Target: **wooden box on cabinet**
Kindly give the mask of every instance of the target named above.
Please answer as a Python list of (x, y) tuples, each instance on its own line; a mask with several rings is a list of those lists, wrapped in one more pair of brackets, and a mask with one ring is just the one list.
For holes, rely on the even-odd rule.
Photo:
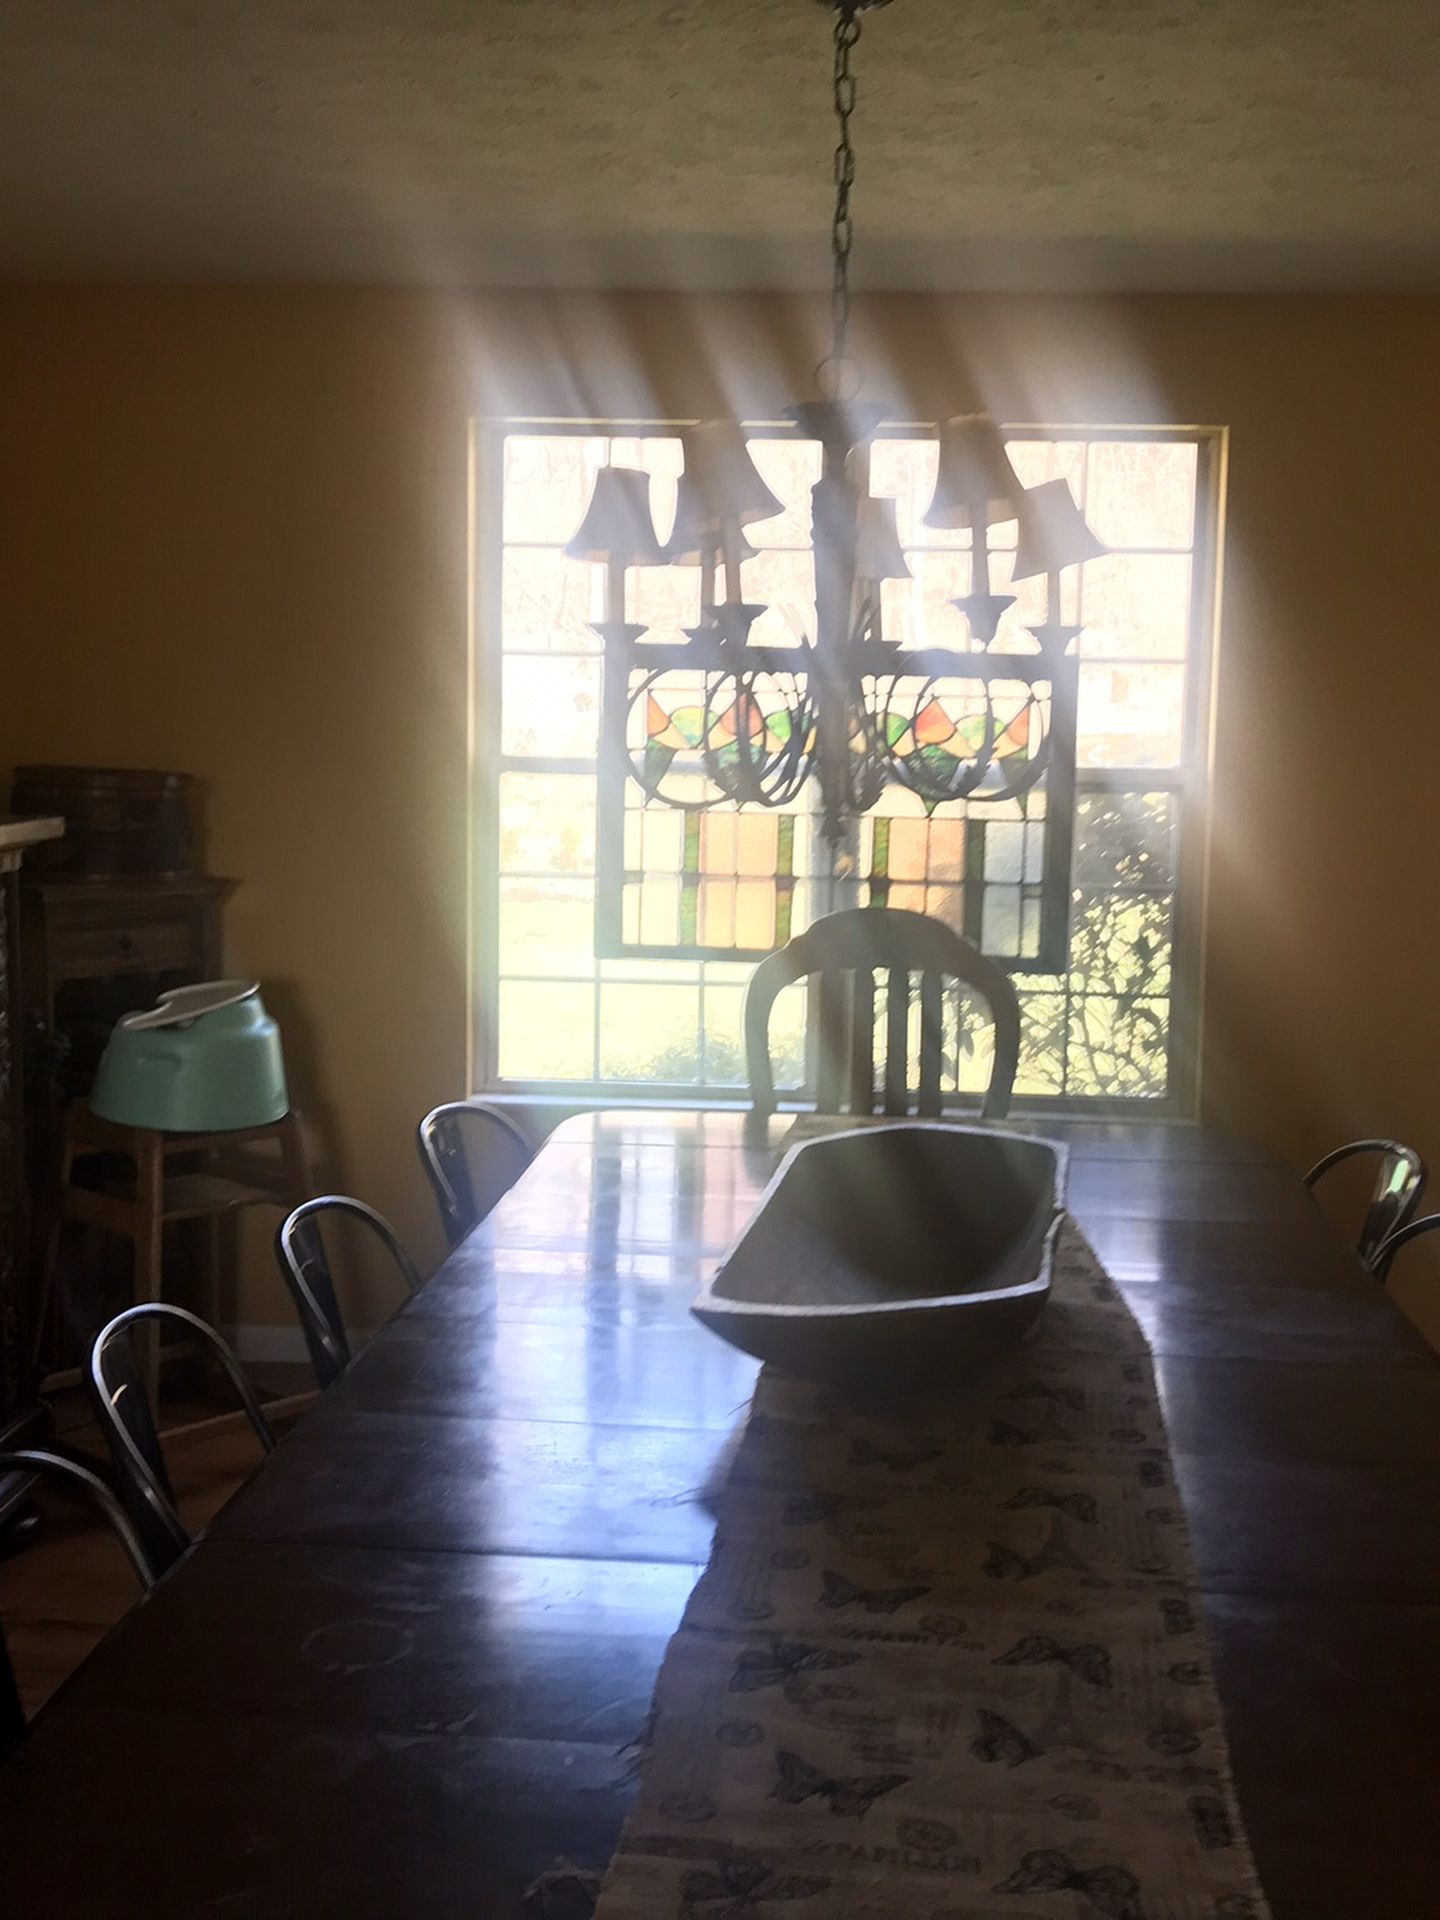
[(49, 1138), (59, 1107), (88, 1093), (109, 1032), (123, 1014), (153, 1005), (160, 992), (221, 975), (221, 907), (236, 883), (226, 879), (198, 876), (179, 879), (94, 880), (27, 879), (21, 887), (21, 922), (27, 1053), (32, 1115)]

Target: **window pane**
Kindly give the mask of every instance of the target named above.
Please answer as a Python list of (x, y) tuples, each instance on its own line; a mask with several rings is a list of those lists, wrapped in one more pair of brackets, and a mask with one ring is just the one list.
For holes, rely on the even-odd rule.
[(743, 1008), (745, 995), (743, 987), (711, 984), (707, 978), (703, 999), (705, 1039), (705, 1079), (708, 1084), (742, 1087), (748, 1083), (743, 1044)]
[(500, 780), (500, 866), (504, 873), (588, 873), (593, 871), (595, 847), (595, 782), (592, 776), (509, 772)]
[(765, 521), (753, 523), (746, 528), (747, 537), (756, 547), (779, 546), (805, 547), (809, 545), (811, 522), (811, 490), (820, 477), (820, 448), (816, 442), (759, 438), (750, 441), (751, 458), (765, 482), (782, 502), (782, 512)]
[(767, 550), (741, 565), (741, 585), (745, 599), (766, 609), (753, 624), (750, 637), (755, 645), (797, 645), (815, 636), (814, 563), (809, 551)]
[(694, 1082), (700, 1077), (699, 1017), (700, 995), (699, 986), (608, 983), (601, 988), (600, 1076), (625, 1081)]
[(1157, 997), (1170, 992), (1171, 896), (1129, 895), (1121, 893), (1092, 894), (1081, 891), (1075, 897), (1072, 925), (1071, 964), (1072, 990), (1097, 989), (1118, 997)]
[(1025, 992), (1020, 995), (1021, 1017), (1021, 1050), (1014, 1093), (1019, 1097), (1059, 1096), (1063, 1094), (1067, 1031), (1066, 1016), (1066, 995), (1062, 992)]
[(1110, 547), (1189, 547), (1193, 538), (1198, 449), (1193, 442), (1092, 442), (1089, 452), (1087, 489), (1084, 504), (1087, 519), (1098, 537)]
[(1169, 1008), (1163, 999), (1128, 1004), (1108, 997), (1086, 996), (1071, 1002), (1067, 1064), (1067, 1092), (1078, 1097), (1156, 1097), (1165, 1093), (1167, 1076), (1166, 1047)]
[(938, 446), (934, 437), (921, 440), (878, 439), (872, 446), (870, 460), (870, 492), (874, 495), (895, 497), (897, 526), (902, 546), (957, 547), (970, 543), (967, 529), (938, 529), (925, 526), (922, 518), (934, 493), (938, 462)]
[(593, 989), (587, 985), (501, 981), (499, 995), (498, 1071), (506, 1078), (589, 1080), (593, 1074)]
[(606, 458), (606, 440), (601, 436), (518, 434), (507, 435), (504, 450), (503, 536), (506, 541), (537, 541), (564, 545), (581, 524), (596, 473)]
[(1168, 767), (1178, 765), (1181, 757), (1185, 669), (1181, 666), (1108, 665), (1089, 662), (1081, 667), (1078, 708), (1078, 759), (1083, 767)]
[(1082, 607), (1085, 630), (1078, 644), (1082, 656), (1142, 656), (1183, 660), (1186, 651), (1190, 608), (1190, 560), (1188, 556), (1116, 554), (1086, 563), (1083, 570)]
[(505, 659), (502, 672), (502, 752), (519, 757), (586, 758), (596, 755), (601, 699), (601, 664), (598, 660), (518, 655)]
[(502, 879), (500, 889), (499, 961), (502, 974), (566, 975), (583, 978), (594, 972), (594, 889), (589, 881), (522, 879)]
[(1072, 877), (1076, 888), (1107, 889), (1165, 889), (1174, 887), (1176, 874), (1175, 812), (1173, 795), (1162, 793), (1084, 793), (1078, 798)]
[(567, 558), (559, 549), (513, 548), (506, 552), (502, 569), (502, 608), (503, 640), (506, 650), (548, 651), (552, 650), (599, 654), (602, 643), (588, 622), (603, 616), (603, 569)]

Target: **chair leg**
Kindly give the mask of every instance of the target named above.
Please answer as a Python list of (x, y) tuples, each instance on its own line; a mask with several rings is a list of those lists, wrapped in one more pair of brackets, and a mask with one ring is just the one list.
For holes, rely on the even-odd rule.
[(317, 1195), (301, 1115), (293, 1111), (286, 1116), (281, 1135), (281, 1149), (283, 1176), (288, 1196), (288, 1205), (292, 1208)]
[[(162, 1299), (163, 1277), (164, 1158), (162, 1138), (156, 1133), (138, 1141), (136, 1162), (134, 1248), (134, 1294), (137, 1305)], [(141, 1322), (135, 1345), (137, 1362), (153, 1418), (158, 1422), (159, 1374), (159, 1330), (154, 1321)]]

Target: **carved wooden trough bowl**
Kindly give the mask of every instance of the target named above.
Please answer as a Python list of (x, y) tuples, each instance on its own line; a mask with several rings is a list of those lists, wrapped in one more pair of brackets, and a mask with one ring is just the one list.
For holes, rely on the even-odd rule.
[(692, 1304), (696, 1318), (727, 1341), (790, 1375), (883, 1387), (958, 1377), (1014, 1345), (1038, 1316), (1050, 1291), (1053, 1247), (1065, 1200), (1066, 1150), (1055, 1143), (998, 1130), (918, 1121), (848, 1131), (804, 1142), (786, 1154), (752, 1219)]

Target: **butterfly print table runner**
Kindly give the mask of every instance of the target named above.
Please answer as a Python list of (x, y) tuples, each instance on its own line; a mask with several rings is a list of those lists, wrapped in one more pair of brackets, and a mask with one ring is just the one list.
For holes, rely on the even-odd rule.
[(1174, 1484), (1148, 1349), (1124, 1302), (1075, 1228), (1065, 1226), (1048, 1307), (1025, 1343), (983, 1377), (932, 1400), (872, 1401), (763, 1374), (721, 1504), (714, 1552), (663, 1662), (648, 1733), (639, 1795), (603, 1884), (599, 1920), (1265, 1920), (1266, 1911), (1237, 1812), (1184, 1521)]

